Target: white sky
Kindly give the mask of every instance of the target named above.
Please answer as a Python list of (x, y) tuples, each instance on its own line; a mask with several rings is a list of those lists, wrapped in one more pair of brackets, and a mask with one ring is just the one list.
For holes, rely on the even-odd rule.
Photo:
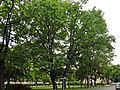
[[(108, 29), (110, 33), (110, 34), (114, 35), (116, 39), (115, 48), (115, 54), (118, 56), (114, 57), (114, 61), (111, 63), (116, 64), (120, 64), (120, 0), (89, 0), (85, 6), (84, 8), (87, 9), (91, 9), (95, 6), (97, 9), (101, 9), (104, 13), (104, 17), (106, 21)], [(74, 1), (78, 1), (80, 0), (76, 0)]]

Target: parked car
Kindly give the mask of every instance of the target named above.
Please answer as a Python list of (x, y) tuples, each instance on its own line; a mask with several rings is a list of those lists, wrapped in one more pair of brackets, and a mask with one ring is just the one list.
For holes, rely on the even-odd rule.
[(118, 83), (115, 83), (115, 86), (116, 90), (120, 90), (120, 82), (116, 82)]

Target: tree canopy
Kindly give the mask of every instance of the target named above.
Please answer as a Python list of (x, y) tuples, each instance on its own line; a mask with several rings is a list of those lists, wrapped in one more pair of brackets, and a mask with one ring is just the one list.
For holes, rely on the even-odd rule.
[[(63, 1), (61, 0), (39, 0), (31, 1), (26, 0), (20, 1), (12, 0), (6, 0), (1, 2), (0, 25), (0, 34), (1, 44), (0, 51), (1, 49), (0, 55), (3, 57), (0, 57), (0, 63), (1, 65), (0, 70), (4, 69), (4, 61), (5, 63), (5, 77), (8, 81), (8, 79), (23, 80), (29, 77), (34, 79), (38, 77), (36, 70), (40, 72), (45, 72), (43, 74), (49, 76), (51, 80), (53, 85), (53, 89), (57, 88), (56, 87), (55, 81), (60, 78), (66, 78), (72, 69), (75, 68), (77, 77), (82, 80), (90, 75), (94, 75), (95, 76), (99, 68), (110, 63), (114, 55), (114, 48), (111, 44), (115, 42), (115, 38), (109, 34), (105, 20), (103, 17), (103, 12), (94, 8), (91, 10), (83, 10), (82, 6), (88, 1), (84, 0), (80, 2), (71, 2), (68, 0)], [(1, 90), (5, 90), (2, 87), (4, 79), (0, 79), (1, 83), (0, 84)], [(18, 72), (22, 75), (15, 76), (16, 72)], [(0, 75), (3, 75), (3, 71)], [(32, 70), (35, 73), (31, 73)], [(14, 73), (14, 75), (11, 74)]]

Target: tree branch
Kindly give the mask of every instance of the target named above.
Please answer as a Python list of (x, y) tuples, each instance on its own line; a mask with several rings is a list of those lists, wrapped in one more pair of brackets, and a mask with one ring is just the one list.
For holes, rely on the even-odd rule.
[(12, 9), (14, 8), (14, 0), (12, 0), (12, 6), (9, 11), (8, 14), (7, 20), (4, 28), (3, 39), (3, 44), (2, 44), (4, 47), (5, 36), (6, 38), (6, 45), (8, 48), (8, 41), (7, 43), (8, 39), (7, 41), (8, 34), (7, 31), (8, 23), (11, 24), (9, 23), (10, 21)]
[(41, 68), (40, 70), (45, 72), (46, 74), (50, 75), (49, 71), (50, 73), (50, 71), (44, 68)]

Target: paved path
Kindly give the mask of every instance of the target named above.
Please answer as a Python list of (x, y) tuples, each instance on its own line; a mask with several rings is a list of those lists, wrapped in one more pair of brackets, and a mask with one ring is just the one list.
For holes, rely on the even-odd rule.
[(114, 86), (109, 87), (101, 88), (88, 89), (89, 90), (116, 90)]

